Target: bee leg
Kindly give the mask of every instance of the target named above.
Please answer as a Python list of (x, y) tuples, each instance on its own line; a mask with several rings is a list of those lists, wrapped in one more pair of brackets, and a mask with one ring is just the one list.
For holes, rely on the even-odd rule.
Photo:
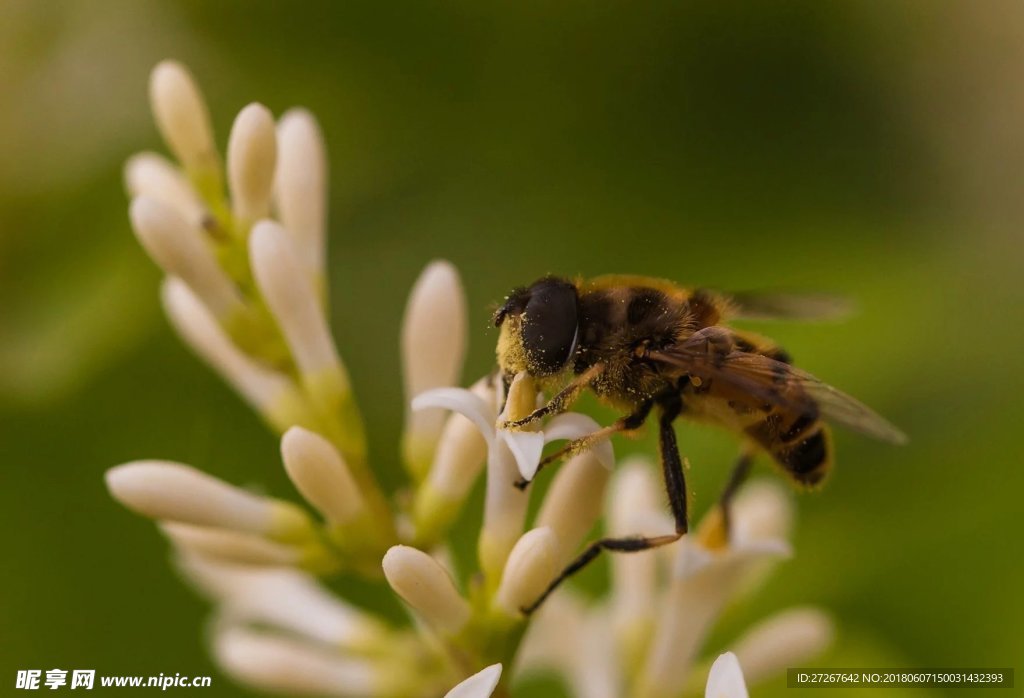
[[(580, 453), (590, 448), (614, 434), (637, 429), (643, 425), (653, 406), (653, 401), (646, 401), (634, 412), (617, 420), (609, 425), (578, 439), (571, 440), (562, 447), (541, 460), (536, 472), (571, 453)], [(513, 484), (520, 490), (525, 490), (532, 480), (520, 479)]]
[[(559, 574), (537, 600), (527, 607), (520, 610), (528, 615), (535, 611), (560, 584), (591, 562), (604, 550), (611, 552), (638, 552), (673, 543), (686, 534), (688, 529), (687, 498), (681, 458), (679, 454), (673, 423), (683, 407), (677, 398), (662, 404), (662, 413), (659, 420), (660, 434), (659, 444), (664, 478), (675, 523), (676, 533), (650, 537), (605, 538), (591, 543), (584, 552)], [(647, 412), (651, 411), (648, 404)]]
[(511, 429), (521, 428), (530, 425), (547, 416), (565, 412), (579, 396), (587, 386), (597, 378), (604, 370), (604, 364), (595, 364), (577, 377), (566, 387), (548, 401), (545, 405), (523, 418), (516, 420), (504, 422), (500, 428)]
[(729, 479), (719, 498), (718, 505), (721, 513), (726, 539), (731, 529), (731, 504), (734, 497), (749, 475), (753, 462), (754, 455), (751, 450), (745, 449), (736, 460)]
[(688, 532), (688, 503), (683, 464), (679, 452), (673, 423), (682, 411), (682, 403), (677, 394), (674, 394), (660, 403), (662, 410), (659, 420), (659, 448), (664, 480), (676, 529), (677, 539)]

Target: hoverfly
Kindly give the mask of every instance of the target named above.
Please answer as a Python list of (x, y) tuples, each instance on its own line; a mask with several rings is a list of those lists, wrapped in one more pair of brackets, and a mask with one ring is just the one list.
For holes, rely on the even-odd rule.
[(728, 295), (706, 290), (685, 288), (668, 281), (639, 276), (610, 275), (583, 281), (548, 276), (512, 292), (493, 316), (500, 333), (496, 354), (505, 381), (525, 371), (542, 390), (556, 393), (546, 404), (524, 418), (506, 423), (506, 428), (524, 428), (545, 417), (562, 412), (587, 388), (625, 414), (613, 423), (542, 460), (542, 466), (570, 452), (578, 452), (615, 433), (638, 429), (656, 408), (658, 414), (660, 458), (676, 533), (657, 537), (606, 538), (595, 542), (560, 575), (528, 611), (535, 609), (557, 585), (604, 550), (626, 552), (643, 550), (677, 541), (688, 529), (686, 486), (673, 423), (680, 417), (719, 424), (743, 437), (746, 446), (719, 501), (724, 527), (728, 527), (728, 502), (750, 470), (754, 452), (766, 452), (794, 482), (808, 487), (820, 484), (833, 463), (829, 421), (890, 443), (904, 443), (904, 434), (865, 405), (792, 365), (788, 354), (763, 336), (727, 326), (730, 319), (748, 317), (798, 318), (829, 310), (827, 301), (782, 295)]

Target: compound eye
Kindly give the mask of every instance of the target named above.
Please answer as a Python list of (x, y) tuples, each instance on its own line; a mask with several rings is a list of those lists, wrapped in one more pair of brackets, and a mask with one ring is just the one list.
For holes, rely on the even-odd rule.
[(560, 372), (567, 364), (576, 348), (578, 333), (577, 293), (573, 284), (557, 279), (546, 279), (536, 283), (530, 290), (530, 296), (522, 316), (522, 339), (531, 373), (538, 375), (548, 375)]

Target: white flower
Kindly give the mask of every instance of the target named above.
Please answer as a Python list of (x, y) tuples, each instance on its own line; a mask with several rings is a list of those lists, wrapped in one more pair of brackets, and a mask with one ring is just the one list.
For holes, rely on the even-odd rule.
[[(659, 566), (668, 559), (655, 551), (610, 556), (613, 571), (611, 598), (599, 603), (584, 602), (569, 589), (562, 589), (538, 609), (516, 669), (527, 672), (542, 668), (558, 670), (568, 679), (577, 698), (592, 698), (634, 695), (644, 698), (668, 698), (695, 691), (704, 681), (709, 666), (698, 662), (698, 653), (722, 609), (739, 595), (748, 592), (773, 562), (790, 553), (785, 538), (792, 519), (790, 500), (776, 484), (753, 482), (744, 487), (732, 503), (732, 528), (727, 540), (716, 528), (723, 524), (715, 510), (675, 548), (666, 586), (659, 583)], [(831, 639), (831, 621), (816, 609), (790, 609), (765, 621), (731, 644), (752, 680), (761, 680), (816, 655)], [(614, 477), (609, 494), (609, 535), (656, 535), (673, 527), (665, 512), (651, 464), (631, 458)], [(709, 685), (709, 695), (739, 696), (736, 682), (729, 683), (728, 659), (723, 661)]]
[(156, 200), (171, 207), (191, 225), (199, 227), (202, 223), (207, 210), (185, 176), (171, 163), (160, 155), (148, 151), (132, 156), (126, 163), (124, 172), (126, 188), (132, 200), (143, 195)]
[(264, 691), (274, 691), (286, 694), (323, 695), (345, 698), (363, 697), (378, 694), (384, 670), (363, 659), (341, 656), (335, 651), (286, 636), (228, 626), (216, 633), (213, 644), (214, 654), (220, 666), (234, 679)]
[[(562, 567), (570, 561), (575, 551), (584, 540), (599, 518), (602, 509), (605, 491), (610, 475), (609, 470), (603, 466), (595, 453), (588, 451), (571, 458), (559, 468), (537, 514), (536, 525), (540, 527), (551, 527), (558, 545), (558, 559)], [(547, 437), (551, 438), (551, 429), (545, 432)]]
[(228, 178), (237, 232), (243, 235), (254, 221), (268, 216), (270, 211), (270, 200), (276, 164), (277, 154), (275, 123), (272, 115), (266, 107), (253, 102), (241, 110), (235, 120), (230, 135), (227, 153)]
[(261, 292), (283, 333), (302, 376), (343, 375), (342, 364), (310, 279), (304, 274), (294, 251), (294, 244), (284, 229), (272, 220), (262, 220), (254, 226), (249, 241), (250, 261), (255, 278)]
[(170, 276), (162, 283), (161, 296), (166, 314), (180, 337), (195, 353), (209, 365), (279, 432), (293, 424), (304, 421), (305, 416), (297, 386), (286, 376), (268, 368), (248, 356), (235, 346), (200, 299), (179, 279)]
[[(739, 525), (735, 527), (733, 539), (724, 550), (706, 548), (697, 534), (685, 536), (680, 542), (670, 584), (660, 610), (655, 632), (641, 678), (642, 696), (676, 696), (686, 684), (686, 667), (691, 665), (707, 633), (725, 605), (761, 567), (762, 563), (790, 555), (790, 546), (782, 539), (741, 536), (744, 512), (740, 502), (733, 502), (733, 516)], [(779, 518), (789, 515), (781, 509), (776, 513)]]
[[(496, 408), (470, 391), (456, 388), (438, 388), (419, 395), (412, 402), (412, 410), (434, 407), (447, 409), (460, 413), (472, 422), (482, 434), (487, 445), (487, 476), (484, 521), (479, 543), (480, 563), (486, 576), (497, 584), (510, 551), (522, 532), (529, 495), (513, 486), (519, 477), (531, 478), (536, 472), (544, 444), (553, 440), (578, 438), (597, 430), (599, 426), (589, 417), (572, 413), (557, 416), (548, 422), (543, 432), (513, 431), (495, 428), (498, 417)], [(604, 442), (594, 447), (594, 454), (602, 464), (611, 467), (614, 457), (610, 444)], [(510, 392), (508, 403), (515, 399), (514, 392)]]
[(184, 555), (178, 558), (178, 568), (203, 594), (218, 602), (220, 616), (235, 623), (254, 623), (297, 634), (304, 638), (339, 648), (357, 649), (370, 646), (386, 637), (385, 627), (373, 616), (335, 597), (309, 575), (293, 569), (244, 566), (212, 561), (195, 555)]
[(705, 692), (705, 698), (749, 698), (740, 664), (735, 654), (727, 652), (718, 657), (712, 666), (708, 679)]
[(321, 287), (325, 282), (326, 217), (327, 213), (327, 158), (322, 136), (315, 117), (305, 109), (291, 109), (282, 116), (277, 127), (278, 156), (274, 192), (277, 210), (283, 225), (296, 240), (296, 251), (303, 260), (316, 286)]
[[(611, 569), (611, 595), (609, 600), (612, 625), (616, 633), (620, 651), (629, 665), (637, 665), (649, 643), (659, 610), (656, 601), (659, 554), (638, 553), (613, 555), (609, 558)], [(617, 537), (635, 535), (654, 536), (674, 532), (674, 523), (662, 504), (664, 500), (663, 487), (657, 479), (653, 464), (644, 458), (632, 457), (621, 464), (616, 470), (607, 499), (608, 534)]]
[(502, 664), (494, 664), (469, 677), (458, 684), (446, 694), (444, 698), (487, 698), (491, 696), (500, 679), (502, 668)]
[[(402, 326), (401, 347), (406, 405), (414, 397), (430, 389), (458, 384), (466, 348), (466, 300), (459, 277), (453, 265), (445, 261), (434, 261), (424, 269), (410, 293)], [(421, 409), (407, 412), (403, 440), (403, 456), (416, 479), (422, 479), (430, 465), (445, 419), (443, 409)]]
[(159, 129), (169, 147), (179, 161), (192, 173), (218, 167), (209, 114), (204, 100), (190, 73), (179, 63), (168, 60), (160, 63), (152, 72), (150, 82), (150, 98), (152, 110)]
[(110, 468), (106, 474), (106, 483), (112, 496), (133, 511), (151, 518), (171, 520), (203, 526), (219, 527), (266, 536), (283, 541), (306, 540), (311, 532), (310, 519), (299, 509), (289, 503), (252, 494), (186, 465), (165, 461), (137, 461)]
[(136, 236), (151, 258), (167, 273), (182, 279), (219, 321), (226, 322), (245, 311), (241, 295), (224, 270), (218, 265), (213, 252), (200, 230), (169, 205), (144, 195), (133, 199), (130, 209), (130, 217)]
[(162, 532), (180, 549), (214, 559), (232, 562), (256, 565), (297, 566), (302, 562), (303, 555), (300, 549), (293, 546), (272, 541), (257, 535), (226, 529), (192, 525), (169, 521), (163, 521), (159, 525)]
[(522, 535), (513, 548), (504, 569), (499, 587), (495, 596), (495, 604), (509, 616), (518, 617), (523, 609), (534, 603), (546, 589), (560, 569), (559, 542), (557, 535), (549, 526), (533, 529)]
[(383, 558), (382, 565), (387, 581), (394, 591), (429, 624), (440, 632), (446, 634), (457, 633), (470, 618), (470, 608), (465, 599), (460, 595), (447, 571), (429, 555), (415, 548), (399, 545), (390, 548)]
[(342, 457), (330, 442), (314, 432), (296, 426), (286, 431), (281, 441), (281, 451), (286, 471), (300, 493), (333, 524), (343, 525), (352, 521), (365, 511), (365, 505), (357, 484)]

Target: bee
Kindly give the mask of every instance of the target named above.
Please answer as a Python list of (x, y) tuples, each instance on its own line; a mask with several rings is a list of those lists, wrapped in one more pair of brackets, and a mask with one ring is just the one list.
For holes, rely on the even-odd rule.
[(660, 460), (676, 533), (654, 537), (605, 538), (591, 544), (526, 612), (534, 610), (558, 584), (605, 550), (616, 552), (640, 551), (674, 542), (688, 532), (687, 493), (673, 422), (679, 417), (717, 424), (741, 436), (744, 447), (718, 503), (724, 530), (729, 530), (729, 501), (749, 472), (755, 452), (766, 453), (793, 482), (806, 487), (820, 485), (833, 464), (830, 422), (897, 444), (907, 441), (902, 432), (862, 403), (793, 366), (789, 354), (763, 336), (728, 326), (733, 318), (800, 318), (830, 314), (839, 307), (823, 298), (784, 295), (728, 294), (679, 286), (669, 281), (639, 276), (612, 275), (586, 280), (571, 280), (550, 276), (513, 291), (493, 316), (500, 333), (496, 351), (499, 368), (506, 382), (523, 371), (534, 379), (538, 388), (554, 396), (544, 405), (522, 419), (504, 422), (504, 428), (521, 429), (567, 409), (585, 389), (623, 413), (614, 423), (574, 442), (542, 461), (542, 465), (586, 449), (616, 433), (637, 430), (657, 410)]

